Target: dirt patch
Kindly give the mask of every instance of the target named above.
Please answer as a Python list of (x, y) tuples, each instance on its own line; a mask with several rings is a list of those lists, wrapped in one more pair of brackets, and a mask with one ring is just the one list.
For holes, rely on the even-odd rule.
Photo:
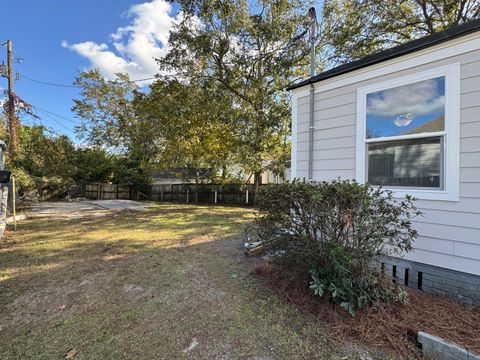
[(45, 320), (53, 318), (67, 311), (80, 311), (84, 312), (88, 311), (89, 298), (100, 290), (102, 273), (100, 272), (95, 272), (84, 277), (77, 281), (67, 280), (61, 283), (51, 284), (40, 289), (35, 292), (27, 292), (17, 297), (12, 303), (8, 304), (6, 311), (0, 313), (0, 322), (4, 328), (28, 324), (41, 318)]
[(308, 278), (301, 281), (297, 278), (290, 276), (291, 272), (266, 264), (262, 264), (255, 267), (251, 274), (267, 279), (267, 286), (284, 301), (295, 305), (302, 311), (312, 314), (322, 321), (328, 324), (336, 338), (345, 342), (362, 343), (372, 348), (392, 350), (401, 356), (410, 357), (412, 353), (421, 356), (416, 343), (416, 334), (421, 330), (458, 344), (467, 348), (476, 353), (480, 353), (480, 307), (465, 306), (449, 299), (431, 295), (408, 289), (409, 303), (405, 305), (379, 303), (369, 308), (357, 311), (355, 317), (350, 316), (341, 308), (324, 299), (314, 296), (308, 288)]

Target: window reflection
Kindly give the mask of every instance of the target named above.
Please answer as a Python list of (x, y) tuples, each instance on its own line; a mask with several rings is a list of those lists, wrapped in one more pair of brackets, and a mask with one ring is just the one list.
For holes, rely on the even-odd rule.
[(435, 78), (367, 94), (366, 103), (366, 138), (369, 139), (381, 137), (386, 137), (442, 131), (444, 130), (445, 106), (445, 76)]

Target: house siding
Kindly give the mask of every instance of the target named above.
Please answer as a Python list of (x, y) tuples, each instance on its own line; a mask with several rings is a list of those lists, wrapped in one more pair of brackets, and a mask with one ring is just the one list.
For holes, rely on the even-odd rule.
[[(317, 181), (332, 180), (338, 178), (355, 179), (357, 89), (376, 82), (380, 82), (455, 63), (460, 63), (461, 90), (460, 103), (460, 168), (459, 201), (418, 200), (415, 205), (425, 214), (413, 222), (419, 233), (412, 252), (403, 257), (415, 264), (420, 263), (480, 276), (480, 38), (476, 38), (479, 43), (478, 49), (414, 67), (342, 86), (334, 87), (334, 80), (328, 84), (329, 89), (315, 93), (314, 110), (314, 134), (313, 179)], [(309, 97), (307, 92), (298, 92), (296, 111), (296, 178), (307, 178), (308, 171), (309, 111)], [(322, 82), (315, 84), (316, 88), (321, 87)]]

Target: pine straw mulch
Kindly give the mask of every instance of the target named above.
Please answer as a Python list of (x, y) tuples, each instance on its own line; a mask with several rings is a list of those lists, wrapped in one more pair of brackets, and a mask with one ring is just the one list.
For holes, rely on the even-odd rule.
[(252, 274), (266, 279), (268, 287), (283, 300), (293, 304), (302, 311), (312, 314), (329, 325), (336, 340), (361, 343), (379, 349), (390, 350), (403, 357), (422, 356), (416, 340), (416, 335), (419, 331), (423, 331), (455, 343), (476, 353), (480, 353), (480, 307), (465, 306), (448, 299), (426, 294), (415, 290), (408, 289), (409, 301), (407, 305), (379, 303), (367, 309), (357, 310), (354, 317), (350, 316), (346, 311), (324, 299), (315, 296), (308, 288), (308, 279), (300, 280), (296, 277), (292, 276), (290, 271), (268, 264), (257, 265), (253, 270)]

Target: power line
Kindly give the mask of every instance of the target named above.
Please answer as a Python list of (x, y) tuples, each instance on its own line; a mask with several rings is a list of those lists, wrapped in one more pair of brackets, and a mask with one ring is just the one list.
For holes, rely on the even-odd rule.
[(70, 128), (66, 126), (62, 123), (53, 117), (48, 114), (49, 113), (43, 112), (43, 114), (65, 129), (69, 131), (75, 130), (71, 128)]
[(68, 118), (64, 116), (53, 112), (42, 108), (34, 105), (31, 105), (32, 107), (36, 109), (44, 112), (62, 119), (70, 122), (77, 123), (78, 123), (78, 121), (70, 118)]
[(81, 88), (81, 86), (75, 85), (60, 84), (47, 82), (34, 79), (27, 76), (23, 74), (20, 74), (22, 77), (34, 82), (45, 85), (60, 87), (75, 88)]
[(61, 122), (53, 117), (54, 116), (58, 117), (71, 123), (75, 126), (79, 123), (74, 120), (61, 115), (42, 108), (32, 104), (29, 101), (28, 103), (31, 107), (37, 111), (41, 112), (43, 115), (54, 121), (59, 125), (64, 128), (70, 131), (74, 130), (73, 129), (66, 126)]
[[(43, 85), (59, 87), (72, 88), (83, 88), (83, 87), (79, 85), (63, 84), (56, 83), (43, 81), (42, 80), (38, 80), (27, 76), (22, 73), (19, 73), (22, 77), (33, 82), (38, 83)], [(131, 80), (129, 81), (134, 83), (139, 82), (147, 81), (157, 79), (154, 77), (149, 77), (147, 78)], [(125, 81), (114, 81), (111, 83), (118, 84), (123, 84), (127, 82)]]

